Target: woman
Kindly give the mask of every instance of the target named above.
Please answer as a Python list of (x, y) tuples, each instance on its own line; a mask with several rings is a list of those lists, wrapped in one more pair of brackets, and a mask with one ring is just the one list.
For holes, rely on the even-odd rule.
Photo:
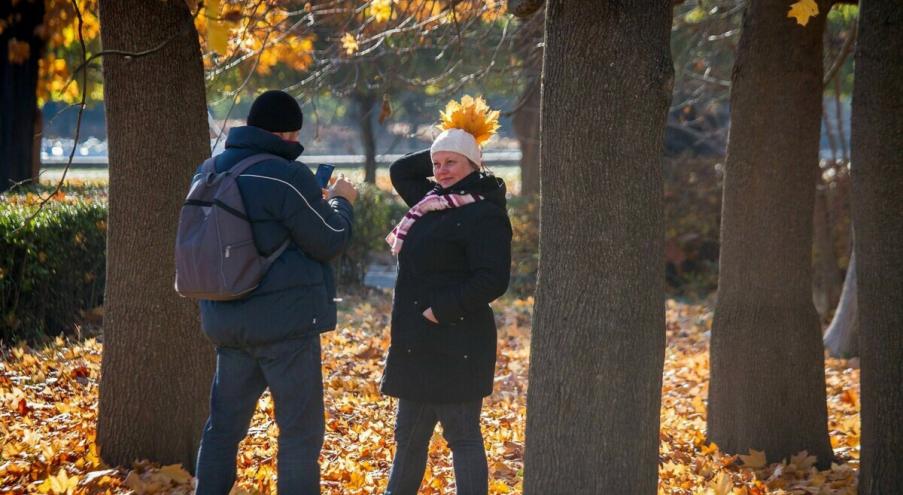
[[(461, 105), (452, 102), (443, 115), (445, 130), (435, 139), (430, 149), (404, 156), (390, 166), (392, 184), (411, 209), (387, 239), (398, 258), (398, 276), (393, 300), (391, 342), (382, 383), (382, 393), (399, 398), (395, 432), (397, 447), (386, 495), (415, 495), (423, 478), (429, 442), (437, 422), (442, 424), (444, 435), (452, 451), (458, 495), (485, 495), (488, 490), (488, 469), (479, 422), (482, 398), (492, 393), (496, 353), (496, 327), (489, 303), (507, 291), (510, 274), (511, 228), (505, 206), (505, 186), (502, 180), (481, 171), (480, 143), (489, 138), (497, 127), (497, 112), (489, 112), (482, 100), (464, 97)], [(451, 127), (462, 112), (475, 112), (479, 118), (465, 119), (464, 129)]]

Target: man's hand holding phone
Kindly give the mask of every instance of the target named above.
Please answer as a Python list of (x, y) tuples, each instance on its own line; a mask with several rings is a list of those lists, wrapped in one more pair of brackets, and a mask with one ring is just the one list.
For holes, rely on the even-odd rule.
[(345, 178), (344, 174), (340, 174), (339, 176), (328, 190), (327, 199), (331, 199), (335, 197), (342, 197), (352, 203), (354, 203), (358, 195), (358, 192), (352, 182)]

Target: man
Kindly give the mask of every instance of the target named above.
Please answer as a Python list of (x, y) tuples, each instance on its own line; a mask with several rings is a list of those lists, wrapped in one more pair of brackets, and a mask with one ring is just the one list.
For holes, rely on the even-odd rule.
[(294, 161), (304, 149), (297, 141), (304, 117), (296, 100), (283, 91), (266, 91), (252, 103), (246, 126), (230, 129), (224, 151), (214, 159), (217, 172), (226, 171), (245, 158), (265, 152), (277, 156), (252, 165), (236, 179), (254, 235), (254, 244), (261, 255), (273, 254), (288, 240), (288, 246), (272, 265), (258, 287), (245, 298), (233, 301), (200, 301), (202, 329), (217, 346), (217, 365), (211, 392), (211, 412), (203, 432), (197, 463), (198, 495), (227, 495), (235, 481), (237, 446), (245, 435), (260, 395), (268, 386), (273, 396), (276, 420), (280, 432), (278, 444), (278, 493), (305, 495), (319, 493), (319, 455), (325, 434), (319, 334), (335, 328), (336, 317), (334, 274), (328, 262), (345, 248), (351, 236), (352, 205), (358, 193), (350, 182), (340, 177), (328, 191), (326, 200), (312, 172), (304, 165)]

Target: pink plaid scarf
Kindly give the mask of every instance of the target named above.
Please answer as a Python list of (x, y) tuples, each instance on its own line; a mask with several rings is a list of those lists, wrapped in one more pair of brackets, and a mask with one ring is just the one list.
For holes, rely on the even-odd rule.
[(391, 251), (393, 255), (397, 255), (400, 251), (405, 238), (414, 222), (428, 212), (459, 207), (477, 202), (485, 198), (475, 194), (439, 194), (435, 191), (431, 191), (419, 202), (408, 211), (403, 218), (386, 237), (386, 241), (391, 247)]

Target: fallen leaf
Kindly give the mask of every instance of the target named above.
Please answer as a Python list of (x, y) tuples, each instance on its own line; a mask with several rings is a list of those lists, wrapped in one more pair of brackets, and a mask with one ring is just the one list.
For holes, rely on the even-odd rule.
[(757, 451), (749, 448), (749, 455), (739, 455), (739, 458), (744, 462), (744, 466), (748, 467), (752, 469), (759, 469), (763, 468), (767, 465), (765, 453), (764, 451)]

